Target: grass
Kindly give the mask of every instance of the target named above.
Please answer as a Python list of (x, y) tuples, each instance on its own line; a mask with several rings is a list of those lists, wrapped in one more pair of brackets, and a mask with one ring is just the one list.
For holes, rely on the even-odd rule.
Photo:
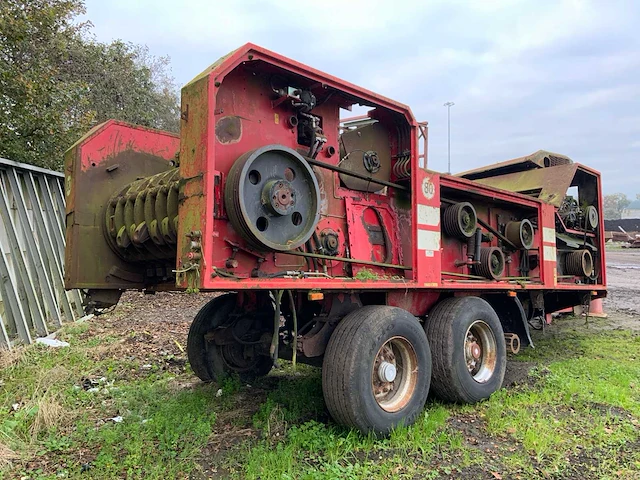
[[(210, 435), (215, 420), (218, 403), (213, 386), (199, 385), (186, 389), (181, 386), (172, 372), (141, 368), (139, 362), (123, 359), (96, 360), (92, 354), (96, 338), (79, 339), (87, 325), (66, 327), (62, 337), (75, 345), (69, 349), (52, 349), (36, 345), (26, 349), (18, 360), (1, 372), (0, 404), (3, 412), (13, 412), (8, 415), (0, 415), (0, 437), (3, 447), (1, 459), (8, 457), (4, 450), (12, 453), (14, 468), (4, 470), (0, 477), (56, 478), (60, 476), (73, 477), (90, 470), (91, 478), (175, 478), (187, 475), (193, 468), (193, 461)], [(15, 463), (15, 452), (20, 453), (21, 461)], [(98, 379), (88, 384), (86, 379)], [(105, 341), (115, 341), (108, 336)], [(83, 382), (91, 388), (84, 389)]]
[(478, 478), (640, 478), (640, 336), (624, 331), (565, 331), (536, 338), (536, 350), (529, 349), (515, 359), (532, 370), (514, 386), (498, 391), (489, 400), (473, 406), (446, 405), (430, 399), (416, 425), (397, 429), (388, 439), (376, 439), (333, 424), (328, 417), (322, 400), (319, 370), (299, 365), (295, 372), (289, 364), (249, 387), (233, 379), (220, 386), (196, 383), (182, 359), (160, 353), (151, 366), (134, 351), (110, 357), (110, 349), (126, 344), (127, 338), (121, 339), (107, 332), (94, 336), (91, 323), (67, 326), (60, 335), (72, 346), (58, 350), (35, 345), (3, 358), (5, 368), (0, 371), (0, 478), (52, 479), (57, 478), (214, 478), (219, 477), (269, 479)]

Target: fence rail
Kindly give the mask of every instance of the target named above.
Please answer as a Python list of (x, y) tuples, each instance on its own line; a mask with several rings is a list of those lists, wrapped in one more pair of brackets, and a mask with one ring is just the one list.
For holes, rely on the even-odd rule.
[(66, 321), (72, 321), (83, 314), (81, 294), (78, 290), (65, 291), (64, 286), (65, 211), (64, 176), (60, 173), (0, 158), (0, 347), (9, 348), (18, 343), (32, 343), (35, 336), (45, 336), (58, 328)]

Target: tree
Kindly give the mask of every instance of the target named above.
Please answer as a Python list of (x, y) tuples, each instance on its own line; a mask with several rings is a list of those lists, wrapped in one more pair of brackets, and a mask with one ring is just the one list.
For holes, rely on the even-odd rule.
[(617, 193), (615, 194), (605, 195), (603, 199), (604, 211), (604, 218), (607, 220), (616, 220), (621, 218), (623, 210), (631, 203), (625, 194), (621, 193)]
[(109, 44), (100, 43), (90, 37), (90, 24), (77, 22), (77, 16), (85, 12), (83, 0), (1, 0), (0, 5), (0, 156), (49, 168), (61, 168), (64, 151), (95, 124), (114, 118), (156, 128), (178, 131), (179, 109), (177, 90), (168, 72), (169, 58), (151, 56), (146, 47), (116, 41)]
[(96, 42), (83, 42), (78, 49), (71, 52), (69, 60), (62, 70), (68, 83), (79, 82), (85, 93), (88, 107), (84, 110), (94, 124), (114, 118), (145, 126), (174, 131), (179, 129), (179, 104), (173, 79), (167, 75), (166, 70), (169, 65), (168, 57), (157, 58), (149, 54), (147, 47), (130, 44), (118, 40), (108, 44)]

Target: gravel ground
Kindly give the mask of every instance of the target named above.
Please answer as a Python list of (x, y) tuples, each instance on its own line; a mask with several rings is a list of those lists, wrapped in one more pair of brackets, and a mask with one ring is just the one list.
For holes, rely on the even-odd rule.
[(608, 296), (604, 303), (605, 310), (614, 315), (617, 313), (624, 313), (638, 317), (640, 314), (640, 249), (621, 249), (619, 250), (610, 250), (606, 252), (607, 270), (606, 269), (609, 291)]

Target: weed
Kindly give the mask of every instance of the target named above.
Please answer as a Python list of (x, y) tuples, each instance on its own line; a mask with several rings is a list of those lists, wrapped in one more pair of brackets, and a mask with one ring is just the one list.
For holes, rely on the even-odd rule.
[(24, 347), (17, 347), (10, 350), (5, 349), (2, 347), (0, 347), (0, 370), (7, 368), (17, 363), (21, 358), (24, 351)]
[(32, 438), (38, 438), (41, 432), (45, 432), (54, 427), (58, 426), (64, 419), (64, 408), (57, 402), (56, 395), (46, 393), (38, 399), (35, 408), (36, 412), (30, 427), (30, 433)]
[(354, 277), (355, 279), (364, 281), (369, 280), (375, 280), (379, 279), (379, 275), (373, 271), (369, 269), (365, 268), (361, 268)]
[(0, 441), (0, 468), (10, 466), (13, 461), (18, 459), (19, 455), (4, 443)]

